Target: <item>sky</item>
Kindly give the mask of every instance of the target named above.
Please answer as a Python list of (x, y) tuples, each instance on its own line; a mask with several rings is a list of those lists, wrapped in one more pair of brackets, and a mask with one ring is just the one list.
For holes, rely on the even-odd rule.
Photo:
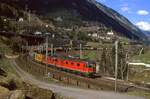
[(146, 31), (150, 31), (150, 0), (96, 0), (99, 2), (115, 10), (130, 20), (130, 21), (141, 29)]

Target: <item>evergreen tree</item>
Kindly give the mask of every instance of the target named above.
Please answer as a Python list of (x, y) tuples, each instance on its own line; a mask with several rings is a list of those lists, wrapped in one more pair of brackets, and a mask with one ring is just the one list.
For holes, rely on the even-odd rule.
[(4, 29), (4, 23), (2, 17), (0, 17), (0, 30)]

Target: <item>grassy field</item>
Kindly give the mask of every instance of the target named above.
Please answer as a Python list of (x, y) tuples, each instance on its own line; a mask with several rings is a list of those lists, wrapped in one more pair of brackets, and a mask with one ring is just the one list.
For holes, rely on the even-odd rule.
[(150, 69), (146, 69), (144, 70), (144, 69), (140, 71), (142, 72), (138, 72), (131, 76), (130, 79), (131, 81), (139, 83), (150, 83)]
[(94, 51), (86, 50), (87, 51), (83, 51), (83, 59), (96, 60), (97, 60), (98, 56), (98, 51)]
[(136, 60), (140, 60), (145, 63), (150, 64), (150, 50), (148, 51), (143, 54), (134, 56), (132, 59)]
[[(3, 55), (1, 59), (0, 60), (0, 68), (1, 68), (7, 72), (8, 73), (14, 73), (15, 75), (15, 71), (11, 68), (9, 60), (4, 57), (4, 54), (11, 54), (12, 52), (11, 48), (7, 45), (6, 45), (2, 39), (2, 37), (0, 37), (0, 54), (2, 54)], [(7, 39), (5, 38), (3, 37), (3, 39)]]
[(13, 70), (15, 69), (12, 69), (10, 63), (8, 59), (4, 58), (3, 58), (1, 59), (0, 60), (0, 67), (5, 70), (5, 71), (9, 73), (13, 73), (15, 74), (17, 73)]
[(7, 45), (3, 43), (4, 41), (3, 42), (2, 38), (6, 40), (7, 40), (7, 38), (1, 37), (0, 38), (0, 53), (8, 53), (12, 52), (11, 48)]
[[(150, 88), (150, 68), (147, 68), (143, 66), (135, 66), (131, 68), (135, 71), (132, 71), (131, 75), (130, 73), (129, 75), (129, 80), (134, 83), (140, 85), (141, 85), (141, 84), (146, 86), (146, 87)], [(140, 96), (147, 98), (145, 99), (150, 99), (150, 92), (138, 91), (133, 91), (135, 92), (130, 92), (128, 93), (129, 95)], [(134, 72), (136, 73), (133, 73)]]
[(128, 95), (138, 96), (143, 97), (147, 99), (150, 99), (150, 93), (149, 92), (139, 91), (136, 91), (132, 92), (128, 92)]
[(88, 46), (97, 47), (100, 45), (98, 42), (87, 42), (87, 44)]

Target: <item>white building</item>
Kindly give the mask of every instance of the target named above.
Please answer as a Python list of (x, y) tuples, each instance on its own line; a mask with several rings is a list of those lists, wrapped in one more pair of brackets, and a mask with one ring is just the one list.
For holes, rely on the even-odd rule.
[(22, 22), (25, 20), (23, 18), (18, 18), (20, 19), (17, 21)]
[(112, 32), (107, 32), (107, 35), (111, 35), (111, 36), (115, 34), (111, 31)]

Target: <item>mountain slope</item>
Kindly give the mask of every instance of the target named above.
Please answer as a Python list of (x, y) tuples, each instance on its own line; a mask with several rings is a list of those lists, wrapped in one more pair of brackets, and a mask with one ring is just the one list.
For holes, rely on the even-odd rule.
[(74, 11), (80, 15), (81, 15), (83, 20), (93, 21), (97, 21), (104, 24), (107, 27), (112, 29), (118, 33), (118, 35), (125, 36), (131, 39), (144, 40), (147, 38), (145, 34), (124, 17), (115, 11), (99, 3), (94, 0), (2, 0), (1, 2), (8, 4), (12, 6), (14, 6), (23, 10), (25, 10), (26, 6), (31, 10), (35, 12), (36, 14), (45, 15), (51, 12), (52, 10), (60, 8), (61, 10), (61, 8), (69, 10), (73, 10)]
[(142, 31), (149, 37), (150, 37), (150, 31)]
[(143, 32), (137, 27), (133, 24), (126, 18), (117, 12), (112, 9), (105, 6), (101, 4), (96, 2), (95, 5), (97, 5), (99, 9), (103, 10), (103, 12), (119, 23), (121, 25), (128, 30), (139, 37), (140, 36), (142, 36), (142, 38), (145, 38), (145, 36)]
[(84, 15), (85, 16), (92, 15), (88, 18), (94, 19), (92, 20), (97, 20), (103, 23), (107, 26), (112, 28), (118, 32), (123, 33), (123, 35), (124, 35), (130, 38), (137, 39), (145, 39), (146, 37), (142, 32), (142, 31), (135, 26), (124, 17), (115, 11), (101, 4), (96, 2), (93, 0), (88, 0), (89, 4), (88, 2), (87, 5), (84, 6), (87, 6), (88, 9), (89, 7), (88, 11), (84, 11), (87, 12), (89, 12)]

